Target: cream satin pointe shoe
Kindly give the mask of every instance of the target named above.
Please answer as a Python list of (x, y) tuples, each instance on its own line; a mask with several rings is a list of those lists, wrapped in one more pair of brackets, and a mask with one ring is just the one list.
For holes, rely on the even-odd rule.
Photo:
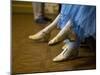
[(31, 39), (35, 41), (40, 41), (40, 40), (44, 41), (48, 41), (48, 40), (50, 36), (51, 31), (55, 28), (58, 21), (60, 17), (60, 13), (53, 22), (49, 25), (39, 32), (33, 35), (31, 35), (30, 34), (29, 39)]
[[(69, 47), (68, 45), (61, 53), (53, 59), (53, 61), (58, 62), (58, 61), (63, 61), (63, 60), (66, 60), (71, 58), (74, 58), (78, 56), (78, 53), (79, 53), (77, 48), (73, 48), (73, 46), (71, 46)], [(72, 48), (71, 48), (72, 47)]]
[(49, 41), (48, 45), (52, 45), (62, 41), (65, 40), (70, 33), (72, 24), (71, 20), (69, 20), (65, 26), (63, 28), (57, 35), (57, 36), (53, 38), (53, 39)]
[(46, 32), (41, 31), (39, 32), (38, 33), (34, 35), (30, 35), (29, 38), (30, 39), (34, 40), (35, 41), (48, 41), (50, 37), (50, 33), (46, 33)]

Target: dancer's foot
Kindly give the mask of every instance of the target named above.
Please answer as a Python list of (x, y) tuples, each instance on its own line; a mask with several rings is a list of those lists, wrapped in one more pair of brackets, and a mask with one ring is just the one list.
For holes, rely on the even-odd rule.
[(56, 37), (55, 37), (51, 40), (50, 40), (48, 44), (51, 45), (55, 44), (64, 40), (71, 34), (72, 28), (71, 29), (72, 25), (72, 24), (71, 20), (69, 20), (62, 30), (58, 33)]
[[(49, 41), (48, 45), (53, 45), (59, 43), (67, 38), (69, 38), (69, 34), (70, 36), (71, 34), (69, 29), (67, 32), (62, 33), (58, 33), (58, 35), (51, 40)], [(60, 34), (61, 34), (61, 35), (60, 36)]]
[(28, 36), (30, 37), (28, 38), (31, 39), (35, 41), (48, 41), (50, 36), (50, 33), (44, 32), (45, 31), (41, 31), (33, 35)]
[(60, 17), (60, 13), (53, 22), (42, 30), (36, 34), (35, 35), (31, 35), (30, 34), (29, 39), (32, 39), (38, 41), (38, 40), (41, 41), (39, 40), (44, 41), (48, 41), (48, 40), (50, 36), (51, 31), (55, 28), (58, 21)]
[(73, 45), (75, 44), (70, 44), (70, 47), (68, 44), (68, 47), (67, 47), (57, 56), (52, 60), (55, 61), (62, 61), (70, 58), (74, 58), (78, 56), (78, 49), (77, 48), (73, 48)]
[(53, 45), (59, 42), (58, 41), (58, 40), (55, 36), (53, 39), (49, 41), (48, 45)]

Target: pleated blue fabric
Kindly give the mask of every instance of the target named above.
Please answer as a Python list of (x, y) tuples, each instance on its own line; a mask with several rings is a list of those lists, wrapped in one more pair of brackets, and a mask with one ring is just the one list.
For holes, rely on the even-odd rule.
[(78, 35), (78, 39), (82, 40), (83, 39), (87, 38), (87, 37), (91, 36), (95, 38), (96, 38), (96, 6), (92, 6), (82, 5), (78, 5), (66, 4), (62, 4), (60, 15), (61, 13), (61, 15), (57, 25), (62, 29), (66, 24), (67, 23), (69, 19), (71, 19), (73, 23), (72, 28), (74, 32)]

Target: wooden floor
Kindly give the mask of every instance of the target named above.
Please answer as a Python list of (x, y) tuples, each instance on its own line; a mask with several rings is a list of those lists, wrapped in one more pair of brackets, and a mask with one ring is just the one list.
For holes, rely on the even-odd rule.
[[(13, 14), (12, 17), (12, 73), (27, 73), (42, 72), (46, 72), (59, 71), (63, 71), (80, 70), (95, 69), (96, 67), (96, 59), (95, 52), (91, 51), (89, 48), (85, 47), (80, 48), (79, 51), (79, 56), (76, 58), (72, 60), (68, 60), (61, 62), (53, 62), (52, 59), (56, 56), (62, 51), (61, 48), (63, 45), (63, 43), (58, 44), (54, 46), (48, 46), (47, 42), (35, 42), (31, 40), (28, 39), (28, 36), (37, 32), (44, 28), (47, 25), (39, 25), (35, 23), (34, 23), (33, 19), (33, 15), (31, 14)], [(60, 30), (55, 29), (54, 31), (53, 29), (52, 35), (50, 39), (54, 37), (59, 31)]]

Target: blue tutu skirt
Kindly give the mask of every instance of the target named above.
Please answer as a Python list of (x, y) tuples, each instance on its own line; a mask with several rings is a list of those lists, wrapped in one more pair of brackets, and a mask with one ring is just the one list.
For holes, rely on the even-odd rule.
[(91, 36), (95, 38), (96, 38), (96, 6), (92, 6), (80, 5), (64, 4), (62, 4), (60, 15), (61, 13), (61, 15), (57, 25), (62, 29), (66, 24), (70, 18), (72, 20), (73, 24), (72, 28), (75, 33), (77, 34), (78, 38), (82, 40), (83, 39), (88, 37)]

